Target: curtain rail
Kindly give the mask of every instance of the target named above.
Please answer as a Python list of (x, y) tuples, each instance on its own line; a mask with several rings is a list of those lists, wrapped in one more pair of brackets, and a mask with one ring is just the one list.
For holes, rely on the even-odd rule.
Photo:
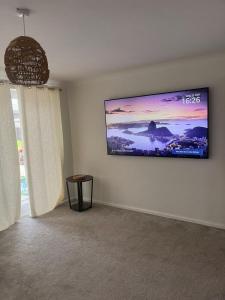
[[(40, 85), (42, 86), (36, 86), (34, 87), (41, 88), (55, 89), (59, 89), (57, 90), (62, 91), (62, 89), (56, 86)], [(8, 84), (14, 86), (12, 87), (16, 87), (17, 86), (7, 80), (0, 80), (0, 85), (4, 84)], [(28, 86), (26, 87), (30, 88), (33, 86)]]

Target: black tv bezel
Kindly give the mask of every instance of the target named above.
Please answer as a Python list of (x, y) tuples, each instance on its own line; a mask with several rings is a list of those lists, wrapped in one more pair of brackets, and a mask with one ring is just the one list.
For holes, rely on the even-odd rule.
[[(209, 159), (209, 96), (210, 92), (209, 91), (209, 87), (199, 87), (201, 88), (196, 88), (186, 89), (164, 92), (157, 93), (145, 94), (133, 96), (114, 98), (104, 100), (105, 121), (105, 132), (107, 148), (107, 155), (114, 156), (127, 156), (144, 157), (171, 158), (186, 158), (201, 159), (199, 160), (205, 159)], [(207, 131), (207, 139), (208, 143), (207, 154), (205, 157), (200, 157), (189, 155), (181, 155), (177, 156), (173, 155), (169, 156), (151, 155), (137, 154), (121, 153), (115, 152), (117, 153), (111, 153), (109, 152), (107, 134), (106, 112), (106, 102), (109, 101), (118, 101), (118, 100), (134, 98), (141, 97), (158, 95), (169, 94), (179, 92), (191, 91), (195, 91), (197, 90), (206, 90), (207, 92), (207, 122), (208, 126)]]

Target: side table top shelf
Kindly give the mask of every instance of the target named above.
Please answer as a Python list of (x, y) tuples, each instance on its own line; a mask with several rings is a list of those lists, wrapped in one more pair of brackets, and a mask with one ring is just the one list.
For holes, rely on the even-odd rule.
[(66, 178), (66, 181), (73, 182), (84, 182), (93, 180), (93, 176), (89, 175), (85, 175), (79, 174), (78, 175), (74, 175)]

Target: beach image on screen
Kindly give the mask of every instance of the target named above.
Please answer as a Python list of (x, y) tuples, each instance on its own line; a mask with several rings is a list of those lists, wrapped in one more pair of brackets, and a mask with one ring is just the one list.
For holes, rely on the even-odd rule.
[(199, 89), (180, 91), (161, 94), (124, 98), (105, 101), (105, 106), (107, 138), (107, 146), (108, 154), (144, 156), (179, 157), (208, 158), (208, 87)]

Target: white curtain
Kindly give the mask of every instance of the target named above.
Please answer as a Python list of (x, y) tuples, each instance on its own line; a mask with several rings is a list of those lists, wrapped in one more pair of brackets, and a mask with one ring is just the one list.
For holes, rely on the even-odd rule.
[(59, 91), (46, 88), (38, 88), (34, 87), (30, 88), (26, 87), (19, 87), (18, 90), (19, 100), (22, 118), (22, 124), (27, 172), (29, 191), (31, 212), (31, 216), (35, 217), (46, 213), (50, 211), (63, 201), (64, 197), (64, 189), (62, 169), (63, 167), (63, 139), (61, 119), (60, 100)]
[(14, 124), (13, 114), (10, 93), (10, 89), (8, 85), (0, 85), (0, 231), (5, 229), (16, 222), (20, 216), (20, 205), (21, 201), (20, 186), (20, 178), (19, 161), (17, 148), (16, 141), (16, 136)]

